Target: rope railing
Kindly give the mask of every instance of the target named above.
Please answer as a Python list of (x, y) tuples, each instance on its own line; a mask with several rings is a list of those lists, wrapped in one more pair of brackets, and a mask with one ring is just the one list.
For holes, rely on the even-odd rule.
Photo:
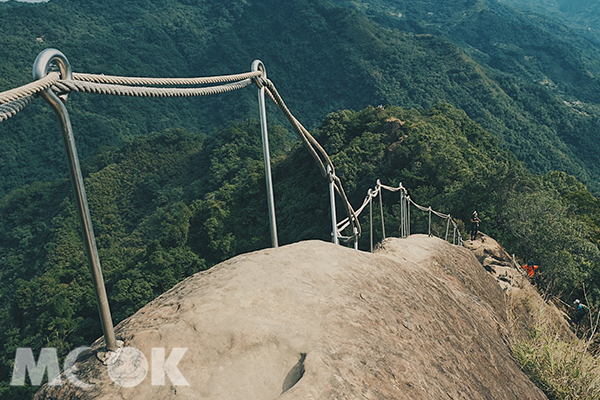
[[(14, 116), (21, 111), (38, 95), (43, 91), (50, 88), (57, 93), (81, 92), (86, 93), (138, 97), (187, 97), (219, 94), (242, 89), (252, 84), (252, 79), (261, 76), (262, 72), (258, 71), (228, 75), (190, 78), (166, 78), (128, 77), (79, 73), (72, 73), (72, 79), (61, 79), (60, 73), (53, 71), (41, 78), (26, 85), (5, 91), (0, 93), (0, 123)], [(222, 85), (196, 88), (174, 88), (140, 87), (135, 85), (174, 86), (196, 86), (219, 83), (227, 83)]]
[(0, 105), (0, 122), (7, 120), (14, 116), (25, 108), (34, 98), (33, 94), (30, 96), (24, 97), (14, 101)]
[[(229, 92), (247, 87), (254, 82), (259, 87), (259, 105), (265, 162), (271, 231), (273, 247), (278, 247), (273, 201), (264, 95), (267, 94), (286, 116), (316, 162), (323, 176), (328, 179), (333, 208), (335, 205), (335, 193), (341, 198), (349, 220), (353, 227), (353, 235), (345, 240), (357, 243), (361, 233), (358, 217), (348, 199), (342, 183), (335, 173), (335, 167), (328, 154), (319, 143), (294, 116), (286, 105), (273, 83), (267, 79), (264, 65), (257, 59), (252, 65), (252, 72), (219, 76), (192, 78), (158, 78), (128, 77), (79, 73), (72, 73), (70, 64), (64, 54), (54, 49), (47, 49), (40, 53), (34, 63), (33, 72), (34, 82), (17, 88), (0, 93), (0, 122), (17, 114), (38, 95), (49, 103), (57, 115), (61, 126), (74, 191), (92, 278), (94, 284), (107, 350), (115, 351), (117, 347), (111, 315), (105, 288), (80, 166), (69, 116), (65, 105), (68, 95), (73, 92), (138, 97), (177, 97), (204, 96)], [(337, 242), (338, 236), (335, 226), (335, 213), (333, 213), (334, 237)], [(187, 86), (211, 85), (198, 87)]]
[[(23, 86), (0, 93), (0, 123), (21, 112), (35, 97), (40, 96), (49, 103), (59, 118), (79, 215), (93, 282), (95, 287), (99, 311), (107, 350), (114, 351), (117, 346), (99, 259), (80, 166), (69, 116), (64, 104), (67, 100), (67, 95), (73, 92), (138, 97), (177, 97), (206, 96), (239, 90), (255, 83), (259, 89), (259, 106), (260, 114), (272, 240), (273, 248), (278, 246), (271, 178), (265, 105), (265, 92), (284, 114), (315, 161), (322, 175), (328, 180), (331, 205), (333, 243), (353, 243), (358, 250), (358, 241), (362, 234), (359, 216), (369, 205), (371, 252), (373, 249), (373, 200), (379, 196), (383, 240), (386, 236), (382, 196), (382, 191), (400, 192), (401, 213), (400, 236), (407, 237), (410, 233), (410, 204), (430, 214), (430, 236), (431, 234), (431, 214), (447, 219), (446, 240), (450, 223), (454, 226), (454, 244), (457, 237), (462, 242), (457, 225), (450, 216), (419, 205), (412, 200), (403, 186), (393, 187), (383, 184), (378, 180), (374, 189), (370, 189), (361, 206), (356, 211), (350, 202), (330, 156), (320, 144), (290, 111), (272, 81), (267, 78), (264, 66), (258, 59), (253, 62), (251, 72), (217, 76), (190, 78), (164, 78), (128, 77), (80, 73), (72, 73), (70, 65), (64, 54), (54, 49), (46, 49), (38, 55), (33, 68), (34, 82)], [(337, 223), (336, 204), (336, 193), (341, 198), (347, 217)], [(352, 232), (349, 236), (340, 233), (352, 226)]]
[[(356, 210), (354, 215), (357, 219), (368, 206), (370, 210), (370, 229), (371, 251), (373, 251), (373, 226), (372, 203), (375, 198), (379, 197), (383, 239), (386, 239), (385, 221), (383, 209), (382, 194), (384, 189), (390, 192), (400, 192), (400, 226), (399, 231), (400, 237), (405, 238), (411, 234), (410, 225), (410, 204), (420, 210), (429, 213), (429, 222), (428, 235), (432, 237), (432, 223), (431, 216), (434, 215), (440, 218), (447, 220), (445, 240), (448, 241), (449, 229), (450, 224), (452, 224), (454, 231), (452, 242), (454, 244), (462, 245), (462, 238), (459, 227), (450, 214), (445, 214), (435, 210), (430, 207), (425, 207), (415, 202), (409, 195), (407, 190), (401, 183), (396, 187), (385, 185), (378, 180), (375, 187), (369, 190), (360, 207)], [(350, 226), (351, 222), (350, 218), (346, 217), (337, 223), (336, 228), (338, 232), (341, 232)], [(359, 239), (355, 235), (347, 236), (339, 235), (346, 242)], [(355, 242), (355, 248), (359, 247)]]
[(54, 84), (53, 89), (59, 93), (80, 92), (96, 94), (138, 97), (191, 97), (204, 96), (224, 93), (244, 88), (252, 84), (251, 77), (246, 79), (217, 86), (213, 86), (196, 88), (160, 88), (140, 86), (132, 86), (109, 84), (91, 82), (68, 80), (60, 80)]
[(49, 74), (42, 78), (28, 84), (12, 89), (0, 93), (0, 123), (14, 116), (24, 109), (27, 105), (31, 103), (34, 97), (44, 90), (52, 86), (59, 80), (60, 76), (57, 72), (50, 72)]
[[(323, 176), (328, 178), (332, 183), (334, 191), (341, 199), (350, 222), (354, 228), (354, 237), (356, 241), (362, 233), (358, 218), (348, 198), (341, 181), (335, 172), (335, 167), (328, 154), (320, 144), (297, 119), (288, 108), (272, 81), (266, 78), (264, 71), (255, 70), (251, 72), (217, 76), (189, 78), (161, 78), (116, 76), (99, 74), (73, 73), (66, 80), (57, 72), (51, 72), (36, 81), (22, 87), (0, 93), (0, 122), (4, 121), (20, 112), (31, 101), (32, 97), (49, 88), (57, 94), (63, 95), (76, 92), (105, 95), (140, 97), (180, 97), (205, 96), (224, 93), (245, 88), (254, 81), (259, 87), (265, 87), (267, 93), (272, 100), (282, 111), (300, 137), (305, 146), (316, 162)], [(183, 86), (217, 84), (221, 85), (198, 87), (153, 87), (137, 85), (169, 86)]]
[[(34, 97), (49, 88), (55, 93), (64, 96), (72, 92), (138, 97), (180, 97), (205, 96), (229, 92), (247, 87), (254, 81), (259, 88), (264, 87), (268, 95), (281, 110), (287, 118), (316, 162), (323, 176), (328, 178), (333, 185), (334, 193), (341, 197), (349, 221), (354, 227), (356, 240), (361, 234), (361, 228), (354, 210), (348, 198), (341, 181), (336, 174), (334, 165), (326, 151), (289, 110), (272, 81), (267, 79), (264, 70), (254, 70), (246, 73), (204, 77), (180, 78), (128, 77), (99, 74), (77, 73), (62, 74), (58, 72), (50, 72), (30, 84), (0, 93), (0, 122), (9, 119), (25, 108)], [(152, 87), (148, 86), (191, 86), (220, 84), (219, 85), (198, 87)]]
[(44, 77), (28, 84), (9, 90), (0, 93), (0, 105), (17, 101), (30, 96), (35, 95), (55, 84), (59, 80), (60, 76), (57, 72), (50, 72)]
[(445, 214), (434, 210), (430, 207), (425, 207), (418, 204), (413, 200), (409, 197), (408, 199), (410, 203), (420, 210), (429, 213), (429, 226), (428, 235), (432, 237), (431, 228), (432, 222), (431, 218), (432, 214), (437, 216), (448, 221), (446, 231), (445, 240), (448, 241), (449, 226), (451, 223), (454, 229), (454, 234), (452, 242), (454, 244), (462, 245), (463, 242), (461, 233), (456, 221), (452, 218), (450, 214)]
[(212, 84), (239, 81), (251, 78), (255, 78), (261, 76), (263, 72), (257, 71), (251, 72), (218, 76), (189, 78), (162, 78), (140, 77), (131, 77), (115, 76), (100, 74), (73, 73), (73, 80), (97, 83), (124, 85), (167, 86), (193, 86), (207, 84)]
[[(335, 191), (341, 198), (348, 217), (347, 218), (353, 226), (353, 235), (349, 237), (345, 237), (338, 234), (339, 229), (334, 228), (332, 234), (335, 244), (339, 238), (345, 241), (351, 240), (352, 237), (356, 242), (362, 233), (357, 213), (352, 206), (347, 196), (342, 183), (335, 173), (335, 167), (328, 154), (320, 144), (309, 132), (295, 117), (286, 105), (273, 83), (269, 80), (257, 78), (257, 85), (265, 87), (269, 96), (284, 114), (302, 140), (305, 146), (316, 162), (323, 176), (329, 177), (330, 183)], [(332, 208), (335, 203), (332, 199)]]

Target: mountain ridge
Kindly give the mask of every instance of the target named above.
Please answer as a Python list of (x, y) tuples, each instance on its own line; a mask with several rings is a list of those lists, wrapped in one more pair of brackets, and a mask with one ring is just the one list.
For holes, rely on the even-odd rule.
[[(122, 388), (112, 382), (94, 353), (102, 347), (101, 340), (95, 343), (93, 352), (78, 363), (79, 378), (95, 385), (89, 392), (69, 385), (58, 388), (45, 386), (35, 398), (109, 398), (120, 396), (168, 399), (184, 396), (211, 399), (288, 399), (349, 398), (359, 395), (374, 399), (468, 398), (473, 399), (545, 399), (544, 394), (531, 383), (512, 358), (505, 339), (509, 330), (507, 302), (504, 293), (468, 250), (425, 235), (414, 235), (404, 239), (388, 238), (374, 255), (319, 241), (308, 241), (241, 255), (185, 280), (140, 310), (117, 327), (117, 336), (127, 345), (150, 355), (150, 348), (188, 348), (178, 367), (190, 386), (151, 386), (148, 378), (133, 388)], [(299, 360), (304, 368), (291, 385), (283, 385)]]

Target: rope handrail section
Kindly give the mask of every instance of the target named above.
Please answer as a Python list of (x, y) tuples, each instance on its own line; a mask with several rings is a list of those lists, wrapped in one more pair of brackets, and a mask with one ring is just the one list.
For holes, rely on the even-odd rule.
[[(400, 183), (397, 188), (383, 184), (378, 180), (374, 188), (369, 190), (361, 205), (354, 213), (357, 219), (367, 206), (376, 198), (382, 195), (382, 190), (384, 189), (390, 192), (401, 192), (401, 200), (406, 202), (407, 206), (411, 204), (420, 210), (437, 216), (440, 218), (448, 220), (448, 226), (446, 230), (446, 240), (448, 240), (448, 228), (451, 223), (454, 229), (454, 238), (453, 242), (456, 242), (456, 236), (458, 236), (458, 244), (462, 245), (462, 237), (457, 224), (450, 214), (445, 214), (435, 210), (430, 207), (425, 207), (417, 203), (410, 197), (406, 188)], [(337, 229), (340, 232), (349, 227), (351, 223), (348, 216), (337, 223)], [(405, 225), (401, 225), (401, 233), (404, 229), (403, 237), (410, 235), (409, 221), (403, 221)], [(410, 219), (410, 215), (408, 209), (401, 207), (401, 219)], [(352, 240), (355, 236), (345, 236), (339, 235), (340, 238), (347, 242)], [(383, 222), (383, 207), (381, 212), (382, 220), (382, 228), (384, 232), (384, 240), (385, 238), (385, 226)], [(431, 236), (431, 219), (429, 233)], [(372, 221), (370, 221), (371, 228), (372, 233)]]
[[(406, 189), (400, 184), (396, 187), (385, 185), (378, 180), (374, 189), (369, 189), (361, 206), (356, 211), (349, 200), (341, 180), (336, 174), (334, 165), (328, 153), (291, 112), (271, 80), (267, 79), (266, 70), (260, 59), (254, 61), (251, 72), (227, 75), (191, 78), (165, 78), (129, 77), (80, 73), (73, 73), (70, 64), (64, 54), (55, 49), (46, 49), (39, 54), (34, 63), (33, 73), (34, 81), (23, 86), (0, 93), (0, 123), (22, 111), (38, 95), (48, 102), (59, 118), (72, 182), (91, 274), (96, 296), (106, 347), (110, 351), (116, 351), (117, 344), (92, 225), (81, 168), (77, 154), (73, 132), (68, 112), (64, 104), (69, 93), (74, 92), (139, 97), (184, 97), (213, 95), (241, 89), (255, 83), (259, 90), (259, 105), (271, 230), (273, 248), (278, 246), (268, 144), (265, 99), (265, 92), (285, 115), (315, 161), (324, 178), (328, 178), (331, 208), (333, 242), (354, 243), (354, 248), (358, 250), (358, 241), (362, 233), (359, 216), (369, 204), (370, 214), (370, 229), (371, 251), (373, 250), (373, 199), (379, 197), (383, 238), (385, 239), (384, 209), (382, 199), (382, 191), (399, 192), (401, 201), (400, 232), (401, 238), (410, 235), (410, 203), (429, 214), (429, 233), (431, 237), (431, 214), (447, 219), (446, 241), (450, 224), (454, 226), (454, 241), (458, 233), (459, 243), (463, 243), (457, 225), (450, 215), (441, 213), (419, 205), (411, 199)], [(346, 218), (337, 222), (335, 193), (340, 197), (346, 212)], [(351, 225), (352, 235), (341, 235)]]
[[(211, 95), (225, 93), (244, 88), (252, 84), (252, 79), (259, 77), (262, 73), (258, 71), (236, 74), (206, 77), (188, 78), (166, 78), (128, 77), (79, 73), (73, 73), (73, 80), (67, 79), (61, 79), (58, 72), (52, 71), (42, 78), (28, 84), (9, 90), (0, 93), (0, 123), (14, 116), (21, 111), (42, 91), (49, 88), (58, 93), (79, 92), (138, 97), (186, 97)], [(187, 86), (211, 84), (226, 83), (222, 85), (196, 88), (163, 88), (131, 86), (126, 85)]]
[[(336, 192), (340, 195), (348, 217), (355, 229), (356, 241), (362, 232), (358, 217), (356, 212), (348, 199), (342, 183), (335, 173), (335, 167), (328, 154), (320, 144), (296, 118), (289, 109), (278, 92), (274, 84), (268, 79), (257, 78), (256, 82), (259, 87), (264, 86), (269, 96), (275, 104), (279, 107), (300, 137), (308, 150), (315, 160), (323, 176), (330, 176)], [(329, 173), (326, 166), (330, 167)], [(338, 235), (335, 231), (333, 234)]]
[[(383, 189), (392, 192), (401, 192), (408, 203), (423, 211), (430, 212), (441, 218), (448, 218), (456, 226), (450, 216), (419, 205), (410, 198), (407, 191), (400, 183), (398, 187), (385, 185), (378, 181), (376, 187), (368, 193), (360, 207), (355, 210), (349, 201), (341, 181), (335, 172), (335, 167), (329, 155), (320, 144), (290, 111), (272, 81), (261, 70), (254, 70), (250, 72), (218, 76), (179, 78), (132, 77), (83, 73), (72, 73), (72, 79), (61, 79), (58, 72), (50, 72), (44, 77), (24, 86), (0, 93), (0, 122), (12, 117), (25, 108), (38, 93), (51, 87), (54, 92), (62, 94), (73, 92), (138, 97), (181, 97), (204, 96), (229, 92), (247, 87), (254, 82), (259, 88), (264, 87), (268, 95), (284, 114), (314, 159), (323, 176), (329, 177), (335, 191), (341, 198), (347, 217), (337, 223), (335, 234), (344, 239), (357, 241), (363, 232), (358, 218), (373, 199), (381, 195)], [(354, 227), (354, 235), (344, 236), (338, 233), (343, 231), (351, 225)], [(193, 86), (210, 84), (215, 86), (191, 87), (150, 87), (153, 86)]]
[(32, 102), (34, 98), (34, 94), (14, 101), (0, 105), (0, 122), (4, 121), (14, 116), (19, 112), (23, 110), (26, 106)]
[[(267, 93), (274, 103), (279, 107), (290, 122), (315, 160), (323, 176), (328, 176), (333, 183), (335, 191), (341, 198), (350, 221), (354, 225), (357, 238), (361, 235), (361, 229), (356, 213), (348, 199), (342, 183), (335, 173), (335, 167), (329, 156), (320, 144), (295, 117), (286, 105), (272, 81), (266, 78), (264, 71), (254, 70), (250, 72), (217, 76), (190, 78), (165, 78), (131, 77), (83, 73), (70, 73), (69, 79), (60, 79), (61, 74), (54, 71), (27, 85), (0, 93), (0, 122), (5, 120), (15, 115), (31, 102), (32, 97), (49, 88), (57, 94), (67, 94), (73, 92), (138, 97), (180, 97), (203, 96), (229, 92), (247, 87), (254, 81), (260, 89), (264, 86)], [(192, 87), (149, 87), (156, 86), (208, 85), (206, 84), (221, 84), (216, 86)], [(326, 166), (331, 167), (328, 174)]]
[(262, 72), (258, 71), (251, 72), (218, 76), (189, 78), (162, 78), (140, 77), (130, 77), (106, 75), (102, 74), (73, 73), (73, 79), (77, 81), (82, 81), (96, 83), (124, 85), (165, 86), (191, 86), (207, 84), (212, 84), (239, 81), (251, 78), (255, 78), (261, 76)]
[(247, 78), (242, 80), (222, 85), (196, 88), (161, 88), (132, 86), (109, 84), (82, 81), (66, 80), (61, 80), (55, 83), (54, 87), (57, 91), (62, 93), (69, 92), (80, 92), (96, 94), (112, 95), (136, 97), (190, 97), (211, 95), (224, 93), (244, 88), (252, 84), (251, 78)]
[(59, 80), (60, 76), (57, 72), (50, 72), (45, 77), (25, 85), (5, 91), (0, 93), (0, 105), (17, 101), (30, 96), (35, 95), (53, 85)]

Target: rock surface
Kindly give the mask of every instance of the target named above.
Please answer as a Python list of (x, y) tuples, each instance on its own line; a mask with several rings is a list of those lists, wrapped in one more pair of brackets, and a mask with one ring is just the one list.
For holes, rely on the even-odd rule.
[[(89, 390), (69, 385), (42, 388), (36, 398), (65, 399), (247, 399), (251, 400), (336, 399), (545, 399), (544, 394), (530, 382), (511, 357), (506, 341), (508, 325), (505, 293), (469, 250), (423, 235), (413, 235), (406, 239), (387, 239), (375, 254), (361, 252), (324, 242), (310, 241), (238, 256), (185, 280), (144, 307), (116, 327), (116, 335), (126, 346), (140, 350), (148, 360), (148, 374), (140, 384), (127, 388), (115, 383), (96, 354), (100, 342), (77, 362), (78, 378), (94, 386)], [(189, 386), (174, 385), (178, 374), (166, 375), (156, 368), (152, 348), (166, 348), (166, 358), (177, 348), (188, 348), (176, 365)]]
[[(540, 324), (540, 316), (543, 316), (544, 324), (551, 326), (551, 330), (557, 334), (563, 341), (570, 342), (576, 339), (567, 321), (569, 317), (556, 304), (552, 303), (552, 299), (544, 300), (539, 291), (544, 292), (543, 288), (535, 288), (521, 266), (526, 262), (518, 263), (513, 256), (509, 255), (499, 243), (492, 238), (480, 232), (476, 241), (464, 241), (464, 247), (470, 250), (506, 293), (508, 302), (509, 326), (511, 340), (516, 341), (520, 339), (530, 339), (526, 337)], [(543, 273), (543, 266), (539, 267), (538, 273)]]

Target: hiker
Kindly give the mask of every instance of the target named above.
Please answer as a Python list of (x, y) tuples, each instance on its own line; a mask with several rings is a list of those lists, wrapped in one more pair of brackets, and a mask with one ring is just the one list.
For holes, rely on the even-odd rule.
[(471, 217), (471, 239), (473, 242), (476, 238), (478, 233), (479, 225), (481, 221), (478, 216), (477, 211), (474, 211)]
[(522, 266), (523, 269), (525, 269), (528, 276), (530, 280), (532, 285), (535, 285), (537, 280), (537, 271), (539, 267), (539, 266), (534, 263), (535, 262), (530, 260), (528, 264)]
[(575, 313), (574, 318), (574, 322), (578, 325), (583, 318), (584, 317), (586, 313), (587, 315), (588, 307), (587, 306), (581, 303), (579, 299), (574, 300), (574, 311)]

